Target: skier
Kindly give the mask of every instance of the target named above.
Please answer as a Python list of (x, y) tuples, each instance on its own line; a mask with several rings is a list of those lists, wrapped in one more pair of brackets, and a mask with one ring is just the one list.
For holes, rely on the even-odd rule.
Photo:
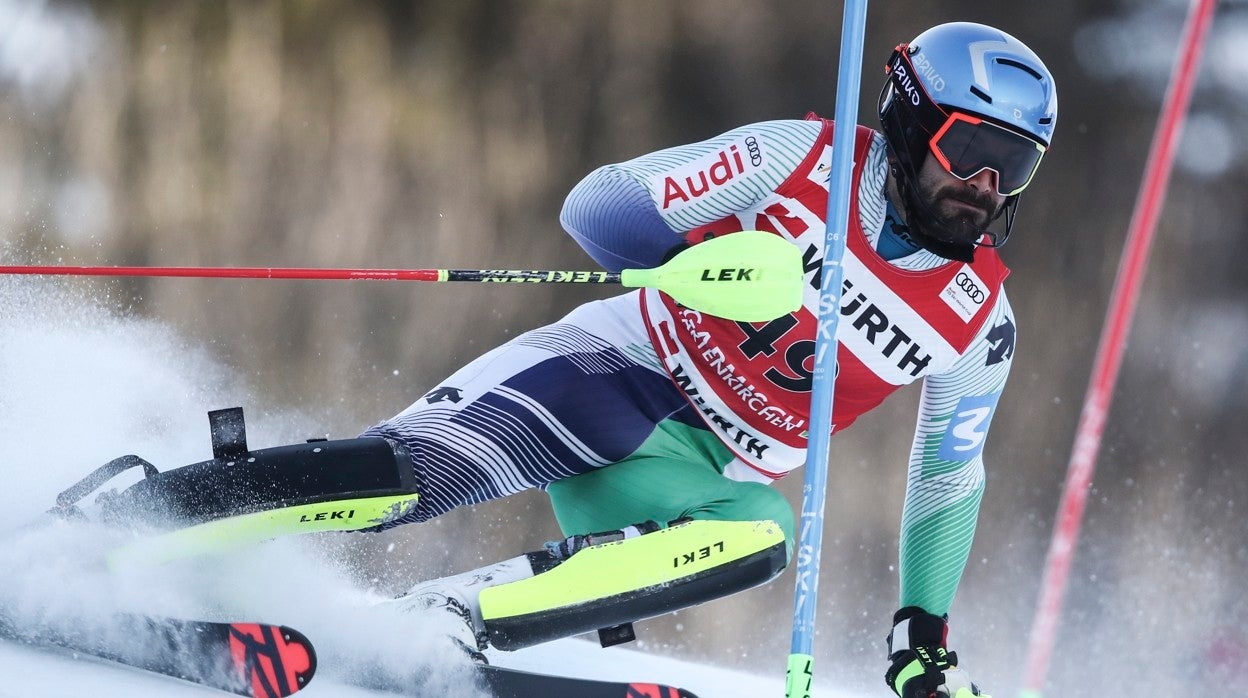
[[(804, 253), (809, 284), (801, 310), (765, 323), (740, 323), (697, 313), (652, 288), (585, 304), (554, 324), (528, 332), (466, 365), (401, 413), (364, 432), (406, 444), (420, 484), (419, 506), (394, 525), (428, 520), (453, 508), (544, 487), (567, 539), (502, 563), (421, 585), (392, 602), (408, 609), (445, 608), (463, 618), (461, 643), (474, 652), (490, 642), (505, 649), (672, 610), (768, 580), (787, 564), (795, 538), (792, 508), (769, 484), (804, 463), (808, 429), (808, 418), (833, 123), (812, 116), (746, 125), (705, 141), (657, 152), (595, 170), (569, 192), (560, 222), (594, 260), (608, 269), (655, 267), (685, 246), (741, 230), (767, 230), (793, 242)], [(836, 146), (855, 148), (832, 427), (840, 431), (901, 386), (924, 379), (900, 533), (900, 601), (888, 639), (887, 685), (900, 696), (980, 695), (945, 644), (947, 616), (969, 554), (985, 480), (982, 453), (990, 422), (1011, 366), (1016, 327), (1002, 284), (1008, 272), (996, 252), (1011, 233), (1019, 197), (1031, 180), (1056, 128), (1057, 103), (1053, 76), (1027, 46), (1000, 30), (969, 22), (933, 26), (892, 53), (878, 107), (881, 129), (835, 129)], [(714, 522), (761, 522), (756, 543), (733, 549), (740, 528), (722, 536), (718, 549), (694, 534)], [(669, 558), (639, 553), (671, 531), (673, 548), (691, 552)], [(686, 573), (681, 565), (717, 555), (721, 564)], [(596, 586), (616, 574), (644, 587)], [(566, 567), (575, 571), (543, 586), (535, 582)], [(775, 563), (741, 571), (770, 550)], [(570, 564), (592, 551), (593, 564), (576, 571)], [(499, 633), (508, 617), (526, 621)]]

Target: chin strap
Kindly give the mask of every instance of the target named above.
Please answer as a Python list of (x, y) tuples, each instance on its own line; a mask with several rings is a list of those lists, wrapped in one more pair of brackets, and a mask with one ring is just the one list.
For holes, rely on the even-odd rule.
[(998, 219), (1003, 213), (1005, 216), (1005, 230), (999, 235), (992, 231), (984, 230), (984, 234), (988, 238), (990, 242), (981, 241), (977, 244), (982, 247), (999, 248), (1003, 246), (1008, 239), (1013, 226), (1019, 201), (1021, 194), (1017, 194), (1008, 197), (1005, 205), (997, 217)]

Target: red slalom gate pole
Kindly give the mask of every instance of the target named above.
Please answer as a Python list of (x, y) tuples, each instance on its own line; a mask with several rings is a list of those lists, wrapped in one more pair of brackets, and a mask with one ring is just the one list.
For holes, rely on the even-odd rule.
[(114, 266), (28, 266), (0, 266), (0, 274), (28, 275), (142, 277), (211, 278), (286, 279), (343, 280), (404, 280), (436, 282), (446, 280), (440, 275), (451, 270), (425, 269), (338, 269), (259, 267), (136, 267)]
[(1217, 0), (1193, 0), (1150, 151), (1145, 173), (1138, 195), (1099, 343), (1068, 466), (1068, 472), (1059, 507), (1029, 642), (1022, 697), (1038, 698), (1046, 678), (1055, 641), (1056, 631), (1088, 492), (1135, 307), (1173, 163), (1173, 154), (1185, 119), (1200, 59)]

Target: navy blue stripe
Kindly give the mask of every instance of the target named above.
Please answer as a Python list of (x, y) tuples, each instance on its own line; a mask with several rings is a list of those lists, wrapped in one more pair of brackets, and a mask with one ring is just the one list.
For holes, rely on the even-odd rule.
[[(555, 418), (560, 428), (556, 430), (530, 406), (507, 394), (490, 391), (471, 403), (451, 408), (420, 405), (416, 410), (365, 431), (366, 435), (380, 435), (400, 440), (409, 446), (422, 497), (414, 514), (391, 525), (427, 520), (462, 505), (479, 503), (601, 467), (601, 463), (583, 453), (583, 448), (612, 463), (631, 455), (651, 434), (656, 424), (676, 413), (680, 421), (698, 420), (667, 377), (633, 363), (616, 349), (553, 357), (526, 368), (503, 383), (503, 387), (520, 394)], [(490, 470), (500, 464), (485, 461), (477, 452), (492, 452), (506, 472), (503, 476)], [(572, 434), (584, 447), (571, 448), (561, 436), (560, 431)], [(574, 338), (587, 348), (595, 343), (592, 335)]]
[(575, 375), (562, 357), (547, 361), (506, 381), (505, 386), (528, 396), (540, 404), (581, 441), (596, 453), (613, 462), (623, 459), (636, 450), (650, 434), (656, 424), (687, 404), (668, 377), (636, 365), (609, 374)]

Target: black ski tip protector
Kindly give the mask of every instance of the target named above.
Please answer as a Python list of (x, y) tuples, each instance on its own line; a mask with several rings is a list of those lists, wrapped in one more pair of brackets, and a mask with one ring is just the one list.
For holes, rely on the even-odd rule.
[(604, 648), (627, 643), (636, 640), (636, 634), (632, 623), (624, 623), (619, 625), (599, 629), (598, 634), (600, 645)]
[(246, 432), (243, 410), (240, 406), (208, 412), (213, 453), (215, 459), (233, 458), (238, 457), (248, 452)]

